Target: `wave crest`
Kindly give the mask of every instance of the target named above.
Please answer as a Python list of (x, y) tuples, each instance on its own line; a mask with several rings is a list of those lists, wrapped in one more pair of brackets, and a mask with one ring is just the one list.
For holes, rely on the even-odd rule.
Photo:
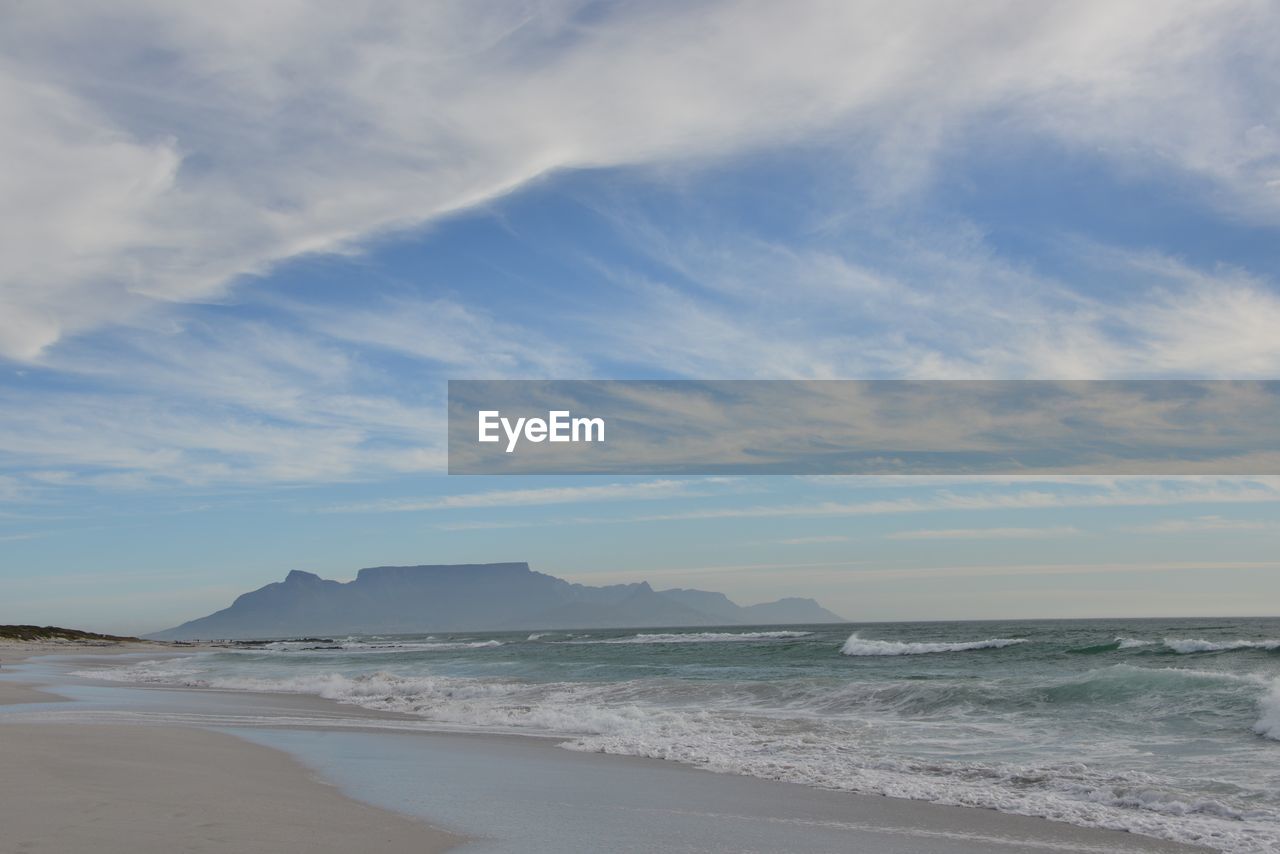
[(1213, 641), (1202, 639), (1186, 639), (1166, 638), (1164, 642), (1165, 647), (1178, 654), (1190, 654), (1247, 650), (1259, 650), (1271, 652), (1280, 650), (1280, 640), (1265, 640), (1261, 641), (1249, 640)]
[(1027, 639), (1013, 638), (997, 638), (964, 642), (905, 642), (861, 639), (856, 631), (846, 640), (841, 649), (842, 654), (850, 656), (891, 656), (942, 653), (1001, 648), (1024, 643)]
[(577, 643), (619, 644), (695, 643), (752, 641), (801, 638), (813, 633), (806, 631), (762, 631), (754, 632), (649, 633), (620, 638), (605, 639), (590, 641), (578, 641)]
[(1254, 731), (1261, 736), (1274, 740), (1280, 741), (1280, 679), (1276, 679), (1273, 683), (1270, 691), (1259, 700), (1260, 717), (1254, 727)]

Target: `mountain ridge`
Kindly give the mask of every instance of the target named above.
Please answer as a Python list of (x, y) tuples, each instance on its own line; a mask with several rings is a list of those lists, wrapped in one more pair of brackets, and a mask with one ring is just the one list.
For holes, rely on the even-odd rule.
[(722, 593), (679, 588), (657, 591), (646, 581), (600, 586), (579, 584), (533, 570), (524, 562), (499, 563), (368, 567), (360, 570), (351, 582), (338, 582), (304, 570), (290, 570), (285, 579), (239, 595), (226, 609), (146, 636), (158, 640), (256, 639), (321, 634), (381, 634), (497, 630), (662, 627), (844, 622), (812, 599), (793, 597), (747, 606), (738, 605)]

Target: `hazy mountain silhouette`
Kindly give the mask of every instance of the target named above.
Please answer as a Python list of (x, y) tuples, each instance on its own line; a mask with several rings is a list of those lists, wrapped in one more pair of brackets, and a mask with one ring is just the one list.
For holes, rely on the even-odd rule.
[(509, 563), (367, 568), (360, 570), (355, 580), (344, 583), (321, 578), (313, 573), (294, 570), (284, 580), (241, 595), (227, 609), (148, 636), (164, 640), (274, 638), (321, 634), (375, 633), (380, 634), (515, 629), (611, 628), (843, 622), (812, 599), (790, 598), (743, 608), (720, 593), (683, 589), (656, 591), (646, 582), (595, 587), (574, 583), (532, 570), (523, 562)]

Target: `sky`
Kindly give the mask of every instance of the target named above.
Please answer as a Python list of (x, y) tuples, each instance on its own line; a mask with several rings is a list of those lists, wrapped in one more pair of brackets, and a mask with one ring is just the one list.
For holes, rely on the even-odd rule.
[(536, 569), (589, 584), (632, 580), (722, 590), (743, 604), (799, 594), (856, 620), (1274, 613), (1280, 597), (1280, 479), (1273, 477), (822, 478), (446, 477), (445, 392), (447, 379), (1276, 379), (1280, 357), (1280, 9), (1268, 2), (872, 3), (388, 2), (336, 4), (4, 3), (0, 37), (0, 487), (0, 620), (141, 633), (202, 615), (296, 568), (343, 580), (369, 565), (528, 560)]

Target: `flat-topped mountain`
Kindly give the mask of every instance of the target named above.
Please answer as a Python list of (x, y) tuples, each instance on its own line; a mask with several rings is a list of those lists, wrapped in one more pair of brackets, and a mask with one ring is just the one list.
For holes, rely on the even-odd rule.
[(240, 596), (226, 609), (149, 636), (165, 640), (293, 637), (312, 634), (382, 634), (517, 629), (611, 628), (843, 622), (841, 618), (809, 599), (791, 598), (745, 607), (737, 605), (721, 593), (682, 589), (656, 591), (646, 582), (601, 586), (581, 585), (531, 570), (527, 563), (506, 563), (362, 568), (353, 582), (337, 582), (295, 569), (285, 579)]

